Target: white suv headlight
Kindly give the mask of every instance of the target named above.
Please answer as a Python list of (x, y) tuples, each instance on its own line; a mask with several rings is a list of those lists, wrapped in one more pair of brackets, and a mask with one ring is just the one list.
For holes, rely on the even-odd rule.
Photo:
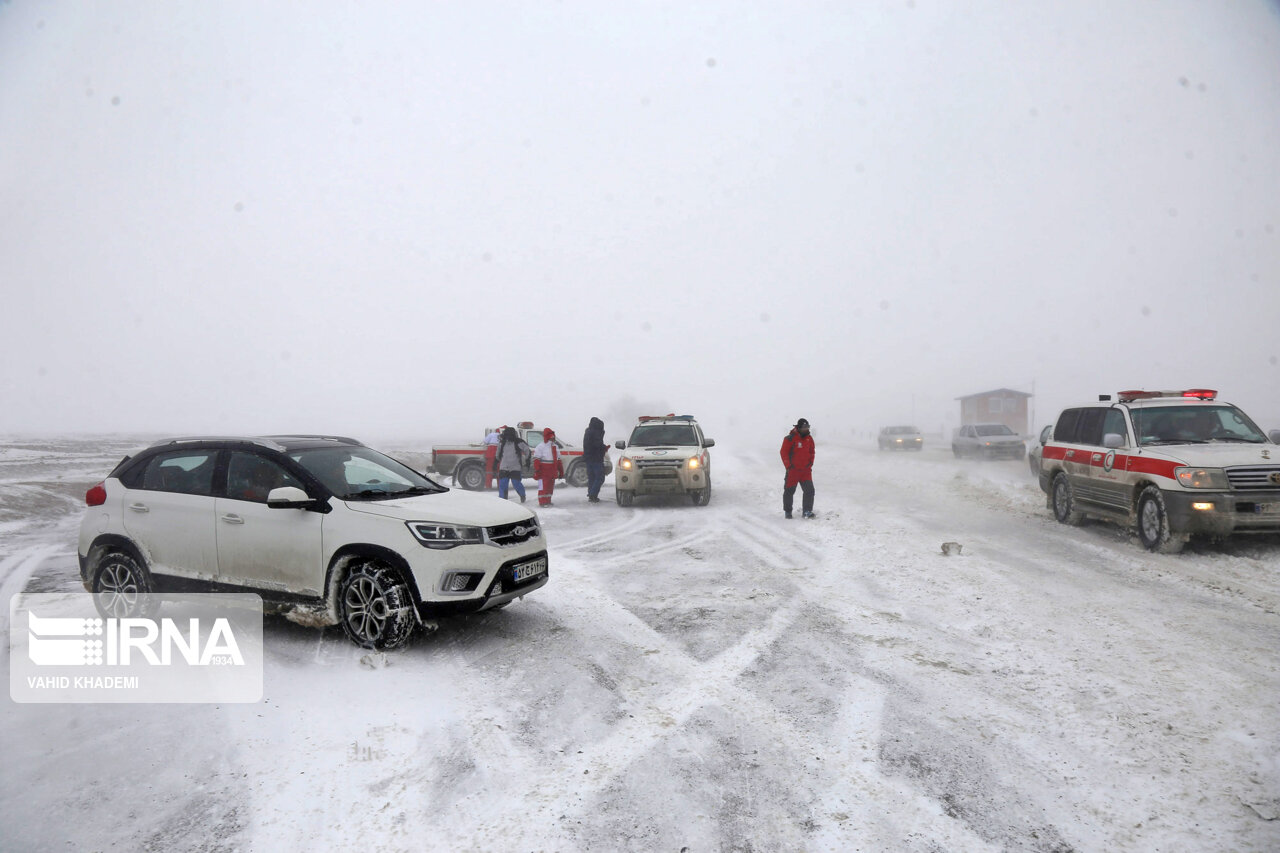
[(416, 539), (427, 548), (442, 550), (470, 544), (481, 544), (483, 540), (483, 529), (479, 527), (422, 521), (411, 521), (405, 523)]
[(1181, 485), (1190, 489), (1206, 489), (1225, 490), (1229, 488), (1229, 483), (1225, 471), (1219, 468), (1207, 468), (1177, 467), (1174, 472), (1176, 478)]

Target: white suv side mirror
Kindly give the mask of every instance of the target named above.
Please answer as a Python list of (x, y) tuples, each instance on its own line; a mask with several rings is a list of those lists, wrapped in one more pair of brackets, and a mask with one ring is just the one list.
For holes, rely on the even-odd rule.
[(714, 439), (706, 438), (703, 446), (706, 448), (710, 448), (715, 446), (715, 442)]
[(1276, 444), (1280, 444), (1280, 430), (1273, 430), (1269, 433), (1269, 437), (1272, 442)]
[(1105, 448), (1112, 449), (1120, 448), (1125, 446), (1125, 440), (1122, 435), (1114, 433), (1106, 433), (1103, 438), (1103, 445)]
[(619, 439), (615, 441), (614, 445), (617, 449), (622, 450), (626, 448), (626, 444), (624, 440)]
[(268, 495), (267, 504), (269, 508), (308, 508), (314, 504), (314, 499), (302, 489), (294, 486), (283, 486), (271, 490)]

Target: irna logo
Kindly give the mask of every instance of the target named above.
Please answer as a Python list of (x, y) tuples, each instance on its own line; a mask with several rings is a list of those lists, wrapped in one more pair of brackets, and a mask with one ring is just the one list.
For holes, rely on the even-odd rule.
[(200, 617), (187, 618), (185, 627), (177, 619), (40, 617), (34, 610), (28, 612), (28, 656), (33, 663), (42, 666), (127, 666), (142, 662), (155, 666), (169, 666), (177, 656), (189, 666), (230, 665), (243, 666), (245, 662), (228, 619), (222, 617), (214, 618), (208, 630), (203, 632)]

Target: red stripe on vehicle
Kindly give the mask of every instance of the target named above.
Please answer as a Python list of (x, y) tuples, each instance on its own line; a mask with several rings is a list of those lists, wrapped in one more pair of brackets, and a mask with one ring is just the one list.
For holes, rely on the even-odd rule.
[(1136, 456), (1129, 456), (1127, 471), (1134, 473), (1140, 473), (1163, 477), (1172, 480), (1176, 479), (1174, 473), (1175, 469), (1182, 466), (1178, 463), (1173, 461)]

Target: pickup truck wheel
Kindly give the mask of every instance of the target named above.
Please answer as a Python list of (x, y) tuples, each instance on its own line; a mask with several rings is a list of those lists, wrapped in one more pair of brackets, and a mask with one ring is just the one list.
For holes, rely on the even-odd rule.
[(588, 482), (588, 473), (585, 463), (579, 461), (571, 464), (566, 473), (565, 482), (570, 486), (581, 488), (585, 487)]
[(454, 472), (453, 479), (455, 486), (468, 490), (478, 491), (483, 489), (484, 481), (484, 474), (483, 463), (478, 461), (467, 461), (459, 464)]
[(706, 477), (706, 486), (702, 489), (696, 490), (690, 493), (691, 500), (694, 506), (705, 506), (709, 503), (711, 496), (711, 482), (709, 474)]
[(1139, 497), (1137, 509), (1137, 532), (1145, 549), (1158, 553), (1175, 554), (1182, 550), (1188, 539), (1187, 535), (1172, 533), (1169, 526), (1166, 506), (1159, 488), (1152, 485), (1144, 488)]
[(1052, 506), (1055, 517), (1060, 523), (1077, 526), (1082, 522), (1083, 516), (1074, 506), (1074, 495), (1069, 481), (1065, 473), (1058, 471), (1052, 482), (1051, 492)]
[(634, 499), (634, 494), (633, 492), (621, 489), (617, 489), (615, 493), (616, 502), (619, 506), (626, 507), (632, 506)]
[(412, 633), (416, 620), (410, 591), (399, 571), (376, 559), (353, 567), (342, 581), (339, 598), (341, 622), (346, 635), (359, 646), (379, 650), (391, 650), (404, 644)]

